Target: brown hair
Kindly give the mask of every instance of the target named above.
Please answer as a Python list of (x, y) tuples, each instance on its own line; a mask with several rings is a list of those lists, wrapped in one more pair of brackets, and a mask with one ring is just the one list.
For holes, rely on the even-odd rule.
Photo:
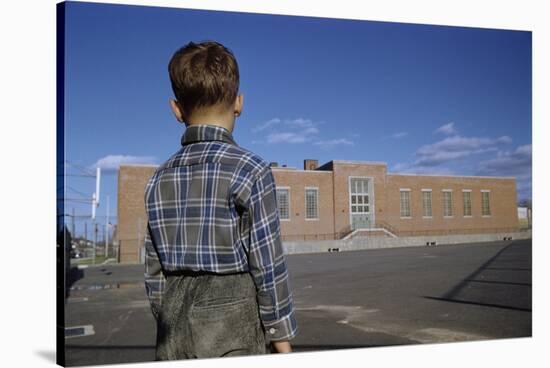
[(237, 62), (232, 52), (220, 43), (213, 41), (205, 41), (198, 44), (191, 42), (175, 52), (170, 61), (168, 67), (172, 88), (177, 101), (181, 103), (185, 115), (190, 115), (194, 109), (203, 106), (211, 106), (221, 103), (229, 108), (236, 98), (239, 90), (239, 72)]

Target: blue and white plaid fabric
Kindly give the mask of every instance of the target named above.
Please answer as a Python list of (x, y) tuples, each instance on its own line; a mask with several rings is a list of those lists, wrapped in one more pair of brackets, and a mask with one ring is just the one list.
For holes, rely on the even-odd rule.
[(158, 168), (148, 182), (145, 191), (145, 204), (148, 221), (145, 242), (146, 255), (145, 272), (145, 285), (153, 313), (157, 318), (166, 280), (166, 274), (172, 271), (190, 270), (220, 273), (250, 272), (255, 282), (262, 321), (271, 341), (292, 339), (297, 329), (287, 269), (280, 236), (280, 226), (274, 178), (269, 164), (259, 156), (237, 145), (229, 131), (223, 127), (207, 124), (188, 126), (181, 141), (183, 147)]

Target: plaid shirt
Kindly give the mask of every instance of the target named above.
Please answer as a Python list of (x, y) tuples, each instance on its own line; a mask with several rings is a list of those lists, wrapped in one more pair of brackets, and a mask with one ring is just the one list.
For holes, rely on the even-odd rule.
[(256, 285), (260, 316), (265, 329), (271, 341), (288, 340), (295, 336), (297, 327), (294, 314), (293, 301), (281, 239), (274, 178), (269, 164), (259, 156), (237, 145), (229, 130), (215, 125), (190, 125), (186, 130), (181, 140), (182, 148), (157, 169), (146, 185), (145, 196), (145, 206), (148, 219), (145, 241), (145, 286), (153, 314), (157, 319), (168, 272), (183, 270), (199, 270), (219, 273), (250, 272)]

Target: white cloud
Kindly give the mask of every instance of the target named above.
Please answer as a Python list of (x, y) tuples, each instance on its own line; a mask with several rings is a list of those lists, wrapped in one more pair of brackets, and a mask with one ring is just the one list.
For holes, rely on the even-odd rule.
[(488, 148), (483, 148), (458, 151), (447, 151), (443, 150), (439, 151), (435, 151), (429, 154), (420, 154), (418, 159), (414, 162), (416, 166), (426, 166), (430, 167), (435, 166), (457, 160), (466, 158), (473, 155), (497, 151), (498, 149), (495, 147), (486, 147)]
[(331, 147), (345, 145), (354, 145), (354, 142), (344, 138), (338, 138), (340, 139), (325, 140), (317, 141), (312, 144), (317, 145), (318, 145), (322, 147)]
[(281, 123), (281, 119), (277, 118), (273, 118), (257, 126), (252, 128), (251, 130), (255, 133), (265, 129), (273, 125), (275, 125)]
[(451, 122), (447, 124), (441, 126), (435, 130), (435, 133), (441, 133), (447, 135), (456, 134), (457, 132), (454, 126), (454, 122)]
[(496, 157), (486, 160), (480, 162), (477, 169), (477, 175), (500, 176), (508, 176), (515, 177), (517, 181), (518, 199), (522, 199), (531, 198), (532, 176), (532, 147), (529, 143), (528, 145), (519, 146), (513, 151), (499, 151)]
[(309, 119), (302, 118), (290, 119), (282, 119), (276, 117), (256, 126), (252, 128), (252, 132), (256, 133), (276, 126), (280, 128), (284, 125), (285, 128), (294, 129), (303, 129), (316, 127), (318, 125), (323, 123), (321, 122), (315, 122)]
[(456, 136), (448, 137), (442, 140), (432, 144), (425, 145), (419, 148), (417, 152), (418, 155), (428, 155), (443, 151), (454, 152), (476, 150), (488, 146), (495, 145), (501, 143), (510, 143), (511, 139), (508, 137), (501, 137), (496, 139), (475, 137), (465, 137), (457, 135)]
[(530, 175), (532, 164), (532, 147), (530, 144), (517, 147), (514, 151), (499, 151), (497, 157), (480, 162), (478, 168), (478, 172), (483, 175), (514, 176), (526, 176), (526, 174)]
[(152, 156), (142, 156), (120, 155), (108, 155), (102, 158), (101, 158), (90, 167), (95, 170), (98, 167), (106, 171), (117, 171), (120, 165), (127, 164), (156, 164), (156, 158)]
[[(407, 163), (400, 163), (394, 166), (394, 170), (406, 173), (412, 173), (453, 174), (449, 166), (458, 161), (465, 162), (472, 156), (496, 152), (500, 151), (500, 145), (512, 143), (512, 139), (507, 136), (503, 136), (495, 138), (479, 137), (467, 137), (456, 134), (444, 138), (436, 142), (424, 145), (418, 148), (415, 153), (416, 158), (413, 162)], [(437, 129), (448, 134), (456, 131), (452, 122)]]
[[(270, 128), (277, 128), (269, 131), (264, 140), (253, 140), (252, 143), (264, 143), (271, 144), (286, 143), (291, 144), (312, 142), (312, 144), (323, 147), (331, 147), (345, 145), (351, 145), (355, 144), (351, 140), (344, 138), (338, 138), (327, 140), (323, 140), (319, 137), (320, 133), (319, 125), (324, 124), (322, 121), (317, 122), (310, 119), (301, 118), (287, 119), (274, 118), (264, 123), (253, 129), (254, 132), (264, 131)], [(358, 137), (358, 134), (353, 135)]]
[(284, 124), (291, 126), (304, 128), (311, 127), (315, 126), (317, 124), (312, 121), (313, 120), (301, 118), (296, 118), (298, 119), (288, 120), (284, 120)]
[(398, 139), (404, 137), (408, 135), (408, 132), (397, 132), (392, 135), (392, 138)]
[(469, 157), (478, 154), (492, 152), (496, 152), (493, 157), (478, 161), (464, 161), (467, 165), (471, 162), (472, 171), (468, 172), (467, 175), (493, 176), (507, 176), (516, 178), (518, 200), (531, 198), (532, 178), (532, 148), (531, 144), (519, 146), (512, 150), (504, 150), (497, 148), (501, 144), (511, 143), (511, 138), (505, 136), (493, 139), (474, 137), (451, 137), (430, 145), (421, 146), (417, 151), (418, 159), (411, 163), (398, 163), (392, 167), (392, 171), (402, 173), (452, 175), (453, 171), (445, 165), (457, 160), (465, 160)]
[(267, 139), (267, 143), (303, 143), (308, 139), (306, 135), (302, 133), (298, 132), (299, 133), (291, 132), (283, 132), (279, 133), (272, 133), (268, 135)]
[(304, 129), (302, 132), (302, 134), (317, 134), (319, 133), (319, 129), (315, 127), (311, 127)]
[(253, 129), (254, 132), (264, 131), (270, 128), (278, 128), (270, 131), (265, 138), (265, 140), (254, 140), (253, 143), (260, 143), (264, 142), (268, 144), (275, 143), (287, 143), (291, 144), (308, 142), (319, 139), (318, 136), (320, 132), (318, 126), (324, 122), (315, 122), (310, 119), (301, 118), (291, 119), (286, 119), (274, 118)]
[(530, 144), (527, 145), (519, 146), (514, 153), (516, 155), (520, 155), (526, 157), (528, 156), (532, 158), (532, 145)]
[(508, 143), (512, 143), (512, 139), (510, 137), (506, 136), (502, 136), (496, 139), (496, 143), (503, 143), (507, 144)]
[(415, 163), (416, 166), (435, 166), (450, 161), (464, 158), (472, 155), (494, 151), (498, 150), (496, 146), (500, 144), (511, 143), (511, 138), (504, 136), (495, 139), (479, 137), (465, 137), (457, 135), (449, 137), (434, 143), (422, 146), (415, 152), (418, 158)]

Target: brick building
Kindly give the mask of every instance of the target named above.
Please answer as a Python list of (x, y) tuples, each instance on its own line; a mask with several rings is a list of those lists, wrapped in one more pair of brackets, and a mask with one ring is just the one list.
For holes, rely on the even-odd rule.
[[(416, 175), (387, 173), (387, 164), (379, 162), (332, 160), (318, 167), (318, 160), (305, 159), (303, 170), (279, 166), (275, 163), (271, 164), (277, 188), (277, 199), (283, 240), (314, 240), (339, 239), (352, 233), (356, 236), (403, 236), (492, 233), (517, 231), (519, 227), (516, 202), (516, 179), (511, 177)], [(142, 244), (146, 223), (143, 194), (146, 183), (155, 170), (155, 166), (129, 166), (120, 167), (118, 186), (118, 235), (121, 262), (139, 262), (144, 253), (137, 244)]]

